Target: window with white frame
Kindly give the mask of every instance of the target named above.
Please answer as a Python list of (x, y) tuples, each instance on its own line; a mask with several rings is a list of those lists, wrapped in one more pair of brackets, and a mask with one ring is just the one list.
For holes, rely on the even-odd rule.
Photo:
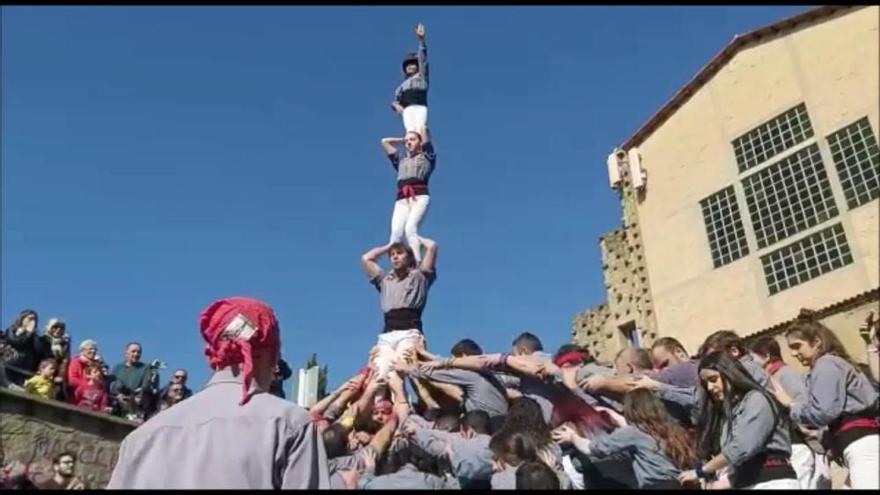
[(748, 247), (743, 224), (734, 191), (734, 187), (732, 185), (700, 201), (702, 211), (714, 267), (719, 267), (732, 262), (748, 254)]
[(747, 205), (759, 248), (764, 248), (832, 218), (838, 214), (829, 182), (817, 144), (813, 144), (742, 180)]
[(813, 137), (814, 132), (804, 103), (801, 103), (738, 137), (732, 142), (739, 171), (743, 172), (756, 166), (768, 160), (786, 150)]
[(771, 295), (852, 263), (853, 259), (842, 225), (838, 223), (829, 227), (760, 257), (769, 291)]
[(867, 117), (865, 117), (833, 133), (826, 138), (836, 167), (847, 203), (849, 209), (855, 208), (880, 197), (880, 149)]

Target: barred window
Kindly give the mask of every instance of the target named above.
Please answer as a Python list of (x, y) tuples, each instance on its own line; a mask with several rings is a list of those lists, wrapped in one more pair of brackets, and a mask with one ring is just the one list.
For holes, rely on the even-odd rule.
[(748, 246), (733, 186), (730, 186), (700, 201), (713, 262), (715, 269), (738, 259), (748, 254)]
[(874, 199), (880, 197), (880, 149), (867, 117), (865, 117), (852, 124), (830, 135), (827, 139), (846, 199), (849, 209), (853, 209)]
[(759, 172), (747, 177), (742, 181), (747, 204), (759, 248), (765, 247), (834, 217), (838, 214), (826, 172), (823, 165), (818, 146), (813, 144)]
[(852, 263), (853, 259), (841, 224), (837, 223), (812, 235), (760, 257), (769, 291), (771, 295), (805, 282)]
[(779, 153), (796, 145), (812, 137), (814, 134), (804, 102), (794, 107), (738, 137), (732, 142), (739, 171), (743, 172), (768, 160)]

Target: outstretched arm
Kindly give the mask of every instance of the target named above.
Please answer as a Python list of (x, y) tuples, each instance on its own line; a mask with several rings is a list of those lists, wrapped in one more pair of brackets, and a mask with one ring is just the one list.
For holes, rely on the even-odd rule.
[(362, 265), (369, 279), (372, 280), (381, 275), (382, 271), (381, 267), (377, 263), (378, 258), (387, 253), (390, 247), (390, 244), (386, 244), (372, 249), (362, 255)]

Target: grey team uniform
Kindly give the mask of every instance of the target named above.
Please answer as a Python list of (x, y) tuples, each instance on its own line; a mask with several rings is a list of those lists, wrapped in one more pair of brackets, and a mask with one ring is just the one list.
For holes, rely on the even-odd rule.
[(397, 471), (386, 475), (375, 476), (372, 472), (367, 472), (360, 480), (357, 486), (361, 489), (373, 490), (378, 489), (401, 489), (424, 490), (460, 490), (460, 485), (454, 477), (440, 477), (432, 474), (420, 472), (413, 464), (406, 464)]
[[(761, 469), (763, 456), (767, 454), (777, 455), (786, 461), (791, 455), (790, 429), (783, 417), (777, 418), (767, 398), (757, 391), (750, 389), (732, 409), (729, 429), (727, 420), (723, 423), (721, 435), (721, 452), (730, 463), (733, 469), (732, 483), (735, 488), (754, 484), (762, 480), (745, 479), (750, 476), (756, 476)], [(797, 479), (791, 470), (790, 479)]]
[(508, 410), (508, 404), (504, 388), (492, 375), (488, 376), (476, 371), (460, 369), (445, 369), (433, 370), (428, 374), (416, 369), (409, 374), (414, 377), (427, 379), (441, 383), (445, 383), (459, 386), (463, 393), (463, 404), (465, 412), (476, 411), (485, 411), (492, 418), (500, 417), (506, 415)]
[(395, 90), (394, 99), (404, 108), (414, 104), (427, 106), (427, 95), (429, 84), (429, 70), (426, 41), (420, 39), (417, 55), (419, 69), (415, 74), (406, 78)]
[(635, 426), (628, 425), (617, 429), (606, 435), (601, 435), (592, 440), (590, 444), (591, 457), (602, 458), (620, 453), (624, 453), (632, 462), (633, 471), (639, 488), (645, 488), (660, 483), (667, 483), (676, 479), (680, 472), (668, 458), (658, 440)]
[(489, 449), (490, 435), (478, 434), (471, 438), (464, 438), (459, 433), (431, 430), (419, 427), (414, 436), (414, 442), (430, 454), (438, 457), (447, 455), (452, 466), (452, 473), (462, 484), (475, 480), (488, 480), (492, 477), (493, 461), (493, 452)]
[(383, 270), (369, 280), (380, 293), (380, 305), (385, 317), (385, 331), (421, 329), (421, 314), (426, 304), (430, 287), (436, 278), (436, 271), (426, 272), (422, 271), (418, 268), (412, 268), (404, 279), (398, 279), (394, 271), (389, 271), (386, 275)]
[(252, 387), (249, 402), (239, 406), (242, 394), (242, 375), (236, 376), (227, 368), (215, 372), (205, 389), (186, 400), (158, 414), (129, 434), (121, 444), (118, 459), (107, 488), (156, 489), (234, 488), (243, 489), (326, 489), (330, 486), (324, 446), (315, 426), (303, 408)]
[(826, 354), (820, 357), (806, 376), (806, 390), (801, 401), (795, 400), (791, 408), (791, 417), (793, 421), (812, 427), (820, 427), (827, 426), (843, 414), (857, 414), (877, 406), (878, 394), (865, 376), (840, 357)]

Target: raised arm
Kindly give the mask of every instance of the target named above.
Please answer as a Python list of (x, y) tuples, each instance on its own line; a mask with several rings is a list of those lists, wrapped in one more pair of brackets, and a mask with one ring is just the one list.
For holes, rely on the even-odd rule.
[(397, 154), (397, 150), (396, 146), (404, 143), (404, 138), (398, 137), (386, 137), (381, 139), (381, 145), (385, 154), (389, 156)]
[(419, 23), (416, 28), (416, 34), (419, 41), (418, 57), (419, 73), (421, 76), (428, 80), (428, 67), (427, 48), (425, 38), (425, 28), (423, 24)]
[(433, 273), (435, 270), (435, 265), (437, 253), (437, 243), (431, 239), (420, 237), (421, 243), (426, 247), (426, 251), (419, 268), (423, 272)]
[(383, 271), (377, 262), (378, 258), (387, 253), (390, 248), (390, 243), (382, 246), (373, 248), (362, 255), (362, 265), (369, 279), (372, 280), (381, 275)]

